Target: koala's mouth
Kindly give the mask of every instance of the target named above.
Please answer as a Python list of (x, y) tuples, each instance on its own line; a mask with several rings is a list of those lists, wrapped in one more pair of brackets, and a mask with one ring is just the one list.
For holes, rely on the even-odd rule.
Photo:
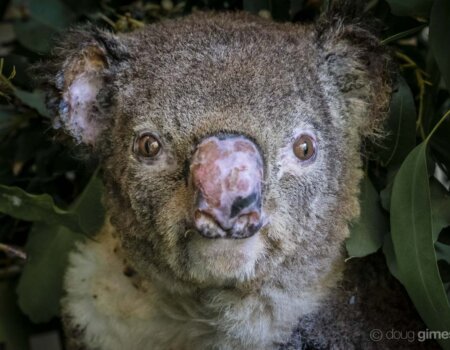
[(258, 233), (262, 227), (262, 223), (256, 225), (252, 225), (252, 226), (243, 231), (237, 230), (234, 228), (229, 230), (225, 230), (220, 228), (206, 228), (202, 230), (191, 229), (199, 235), (205, 238), (210, 239), (246, 239), (251, 237)]
[[(197, 225), (189, 225), (186, 231), (186, 235), (193, 233), (207, 239), (231, 239), (240, 240), (247, 239), (257, 234), (264, 227), (269, 223), (265, 215), (262, 215), (256, 219), (251, 217), (252, 214), (243, 216), (237, 219), (235, 224), (228, 228), (229, 229), (219, 226), (215, 220), (208, 215), (202, 214), (202, 216), (198, 218)], [(199, 221), (201, 229), (198, 229), (199, 225)]]

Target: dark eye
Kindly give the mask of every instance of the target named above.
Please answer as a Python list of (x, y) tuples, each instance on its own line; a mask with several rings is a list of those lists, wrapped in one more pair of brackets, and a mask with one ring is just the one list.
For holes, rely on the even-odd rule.
[(149, 133), (145, 133), (137, 137), (134, 144), (133, 151), (138, 155), (142, 157), (149, 158), (153, 158), (157, 156), (160, 152), (162, 147), (158, 139), (153, 135)]
[(312, 137), (304, 134), (297, 138), (293, 146), (293, 151), (296, 157), (301, 160), (304, 161), (311, 159), (315, 154), (315, 145), (314, 141)]

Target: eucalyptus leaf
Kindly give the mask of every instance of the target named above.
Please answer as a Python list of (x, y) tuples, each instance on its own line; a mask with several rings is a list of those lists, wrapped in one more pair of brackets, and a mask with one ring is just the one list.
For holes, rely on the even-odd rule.
[(438, 131), (437, 130), (430, 143), (434, 154), (438, 162), (444, 165), (443, 169), (446, 173), (449, 178), (450, 176), (450, 151), (449, 153), (450, 147), (450, 121), (448, 120), (442, 124)]
[(15, 87), (14, 92), (15, 96), (21, 100), (25, 104), (32, 108), (36, 109), (40, 115), (50, 118), (50, 113), (46, 107), (45, 102), (45, 93), (41, 90), (36, 89), (32, 92), (25, 91)]
[[(17, 290), (19, 298), (19, 304), (24, 313), (28, 315), (33, 322), (46, 322), (59, 315), (60, 305), (60, 300), (63, 295), (63, 279), (67, 264), (69, 252), (74, 248), (75, 243), (85, 237), (77, 232), (60, 225), (51, 225), (44, 223), (38, 223), (33, 226), (26, 246), (26, 250), (29, 258), (21, 276)], [(80, 222), (84, 223), (86, 229), (95, 229), (100, 227), (104, 220), (103, 209), (101, 202), (102, 185), (99, 179), (94, 175), (89, 183), (70, 209), (80, 217)]]
[(50, 49), (51, 43), (51, 39), (57, 34), (56, 30), (44, 24), (37, 21), (32, 18), (22, 21), (16, 21), (14, 24), (14, 28), (15, 34), (19, 42), (26, 48), (32, 51), (39, 53), (47, 53)]
[(20, 311), (19, 306), (18, 308), (14, 286), (14, 281), (8, 280), (0, 280), (0, 348), (7, 350), (9, 349), (14, 350), (25, 350), (29, 349), (29, 344), (28, 340), (31, 331), (29, 322)]
[(361, 191), (360, 195), (361, 211), (360, 217), (352, 224), (350, 237), (346, 242), (346, 246), (349, 257), (362, 257), (375, 252), (381, 247), (384, 237), (388, 230), (388, 226), (387, 221), (381, 209), (378, 193), (369, 179), (366, 176), (361, 183)]
[(430, 40), (430, 46), (435, 58), (447, 88), (450, 92), (450, 57), (449, 59), (450, 47), (450, 0), (434, 0), (433, 8), (431, 12), (429, 36)]
[(101, 181), (95, 173), (86, 188), (75, 201), (72, 211), (73, 209), (78, 216), (80, 225), (82, 229), (82, 232), (89, 234), (96, 233), (103, 226), (105, 215), (105, 210), (101, 200), (104, 189)]
[(26, 247), (28, 258), (27, 263), (24, 268), (17, 289), (19, 304), (23, 312), (35, 323), (47, 322), (59, 315), (60, 307), (60, 301), (63, 294), (63, 277), (67, 264), (68, 254), (74, 247), (75, 242), (83, 237), (83, 236), (68, 229), (62, 226), (50, 225), (43, 223), (36, 223), (30, 233)]
[(31, 17), (41, 23), (53, 29), (58, 31), (66, 28), (76, 19), (76, 15), (71, 10), (63, 1), (59, 0), (28, 0), (27, 3), (29, 12)]
[[(431, 197), (427, 164), (427, 142), (423, 142), (412, 151), (405, 160), (395, 178), (392, 192), (391, 205), (391, 229), (393, 246), (398, 268), (398, 277), (407, 290), (418, 311), (429, 328), (435, 331), (447, 331), (450, 324), (450, 307), (447, 297), (439, 272), (433, 240), (433, 231)], [(446, 349), (450, 349), (450, 339), (442, 339), (438, 342)]]
[(406, 157), (414, 147), (416, 143), (416, 112), (413, 95), (408, 85), (404, 79), (400, 77), (398, 82), (397, 91), (393, 94), (390, 107), (390, 112), (386, 127), (388, 134), (383, 142), (383, 148), (380, 153), (380, 157), (385, 166), (397, 166), (402, 163)]
[(390, 205), (392, 190), (393, 185), (395, 177), (398, 171), (399, 167), (390, 167), (388, 170), (386, 177), (386, 187), (380, 191), (380, 199), (381, 205), (383, 209), (389, 212), (390, 210)]
[(52, 198), (48, 194), (36, 195), (30, 194), (17, 187), (11, 187), (0, 185), (0, 212), (7, 214), (21, 220), (30, 221), (45, 222), (51, 225), (61, 225), (69, 228), (77, 232), (83, 232), (82, 226), (80, 226), (78, 216), (76, 213), (64, 210), (56, 206)]
[(390, 234), (386, 235), (385, 235), (382, 249), (385, 256), (387, 266), (388, 266), (390, 272), (393, 276), (399, 280), (400, 280), (400, 276), (399, 276), (397, 260), (394, 249), (392, 240), (392, 236)]
[[(37, 222), (42, 222), (51, 225), (63, 226), (72, 231), (87, 234), (95, 233), (102, 226), (104, 218), (104, 209), (101, 201), (101, 197), (103, 189), (101, 182), (98, 178), (94, 177), (91, 181), (86, 189), (80, 196), (75, 203), (73, 207), (77, 209), (64, 210), (56, 206), (52, 198), (47, 194), (36, 195), (30, 194), (19, 188), (0, 185), (0, 211), (21, 220)], [(85, 206), (78, 203), (90, 202), (90, 204)]]
[(450, 194), (436, 179), (432, 178), (430, 182), (430, 197), (432, 213), (432, 225), (433, 241), (436, 242), (442, 229), (450, 225)]
[(381, 43), (385, 45), (396, 41), (412, 35), (418, 32), (427, 26), (426, 24), (422, 24), (422, 25), (412, 28), (406, 30), (395, 34), (382, 40)]

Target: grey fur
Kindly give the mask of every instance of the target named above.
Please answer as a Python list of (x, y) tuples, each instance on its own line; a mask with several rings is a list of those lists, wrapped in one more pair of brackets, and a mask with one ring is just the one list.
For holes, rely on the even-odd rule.
[[(245, 14), (196, 14), (180, 19), (161, 22), (132, 33), (115, 35), (92, 27), (74, 29), (66, 35), (51, 60), (42, 64), (38, 70), (49, 95), (48, 104), (57, 116), (55, 122), (101, 159), (106, 189), (105, 202), (124, 257), (143, 281), (149, 281), (167, 295), (180, 295), (206, 318), (212, 318), (217, 324), (210, 342), (200, 339), (185, 340), (184, 348), (244, 348), (397, 349), (400, 343), (385, 340), (375, 344), (367, 339), (370, 328), (419, 329), (422, 325), (408, 303), (393, 311), (388, 300), (404, 300), (399, 286), (391, 289), (375, 282), (394, 284), (383, 270), (374, 272), (374, 280), (367, 281), (367, 271), (361, 261), (349, 262), (344, 277), (339, 278), (345, 257), (343, 243), (348, 235), (348, 222), (358, 215), (358, 184), (362, 175), (360, 149), (363, 138), (377, 136), (389, 105), (392, 81), (390, 57), (375, 35), (355, 16), (346, 16), (334, 8), (314, 24), (297, 25), (275, 23)], [(230, 276), (222, 278), (213, 272), (204, 276), (194, 273), (190, 253), (189, 208), (192, 203), (186, 168), (196, 144), (204, 137), (222, 132), (246, 135), (258, 145), (264, 158), (265, 170), (263, 208), (271, 215), (272, 222), (259, 233), (264, 239), (265, 255), (255, 263), (253, 275), (247, 279)], [(256, 300), (267, 309), (263, 313), (274, 320), (273, 339), (268, 342), (246, 339), (226, 328), (222, 311), (236, 304), (226, 302), (218, 309), (211, 307), (224, 290), (236, 300)], [(88, 125), (75, 124), (64, 96), (68, 85), (85, 65), (93, 48), (102, 64), (95, 66), (87, 76), (102, 84), (94, 104), (88, 106)], [(318, 138), (317, 160), (309, 165), (300, 165), (301, 176), (285, 170), (296, 165), (280, 163), (280, 152), (287, 147), (296, 128), (312, 130)], [(296, 300), (300, 291), (317, 289), (319, 305), (313, 312), (297, 315), (298, 326), (294, 320), (281, 324), (276, 323), (277, 303), (271, 296), (274, 291)], [(163, 159), (149, 163), (141, 162), (131, 154), (134, 133), (148, 129), (159, 135), (164, 147)], [(95, 129), (95, 142), (85, 142), (86, 127)], [(76, 321), (68, 321), (68, 337), (74, 334), (70, 329), (79, 326)], [(69, 290), (63, 306), (68, 314), (71, 294)], [(356, 295), (356, 306), (349, 305), (348, 298)], [(416, 343), (403, 346), (423, 348), (424, 344)], [(388, 292), (380, 298), (377, 288)], [(295, 329), (291, 340), (286, 336)]]

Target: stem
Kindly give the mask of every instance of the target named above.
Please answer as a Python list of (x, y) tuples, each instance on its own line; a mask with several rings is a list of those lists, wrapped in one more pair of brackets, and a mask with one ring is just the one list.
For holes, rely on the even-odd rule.
[(424, 130), (422, 120), (423, 122), (423, 114), (424, 106), (423, 101), (425, 93), (425, 85), (422, 78), (419, 70), (415, 70), (416, 80), (418, 81), (419, 89), (419, 104), (418, 117), (416, 127), (419, 131), (422, 138), (423, 139), (425, 139), (425, 132)]
[(1, 243), (0, 244), (0, 251), (1, 251), (8, 255), (20, 258), (20, 259), (25, 260), (27, 259), (27, 256), (25, 252), (18, 248), (14, 247)]
[(432, 84), (423, 78), (427, 75), (422, 69), (420, 69), (417, 65), (410, 57), (401, 52), (397, 51), (395, 53), (397, 57), (401, 59), (406, 62), (405, 68), (414, 68), (416, 80), (419, 88), (419, 93), (418, 100), (419, 98), (418, 114), (416, 124), (416, 129), (419, 133), (423, 141), (426, 138), (425, 131), (423, 127), (423, 119), (424, 103), (425, 89), (426, 85), (430, 85)]

